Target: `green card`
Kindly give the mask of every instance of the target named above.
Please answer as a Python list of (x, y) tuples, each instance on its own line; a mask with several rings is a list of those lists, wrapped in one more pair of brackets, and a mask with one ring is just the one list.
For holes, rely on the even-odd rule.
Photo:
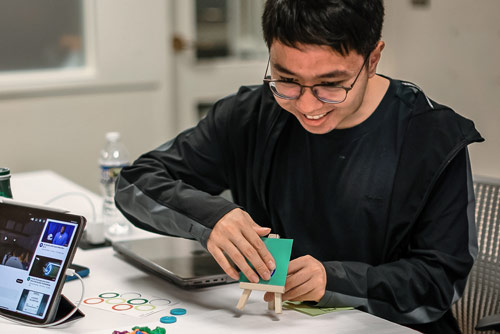
[(283, 303), (284, 307), (288, 309), (292, 309), (311, 316), (315, 316), (322, 315), (327, 313), (346, 310), (351, 310), (355, 308), (351, 307), (318, 307), (309, 305), (305, 303), (291, 301), (287, 301)]
[[(270, 280), (268, 281), (259, 278), (259, 284), (273, 285), (278, 286), (284, 286), (286, 281), (288, 266), (290, 261), (293, 239), (265, 238), (261, 238), (269, 251), (272, 255), (275, 261), (276, 265), (276, 269)], [(239, 282), (250, 282), (246, 276), (242, 273), (241, 273)]]

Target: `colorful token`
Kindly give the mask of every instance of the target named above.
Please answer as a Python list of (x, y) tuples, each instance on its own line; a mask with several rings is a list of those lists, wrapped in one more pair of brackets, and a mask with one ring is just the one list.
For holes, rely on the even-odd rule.
[(136, 326), (131, 329), (133, 330), (137, 330), (138, 332), (147, 333), (147, 334), (151, 333), (151, 329), (148, 327), (142, 327)]
[(166, 332), (165, 328), (157, 326), (156, 328), (151, 331), (151, 334), (166, 334)]
[(182, 315), (186, 314), (186, 309), (182, 308), (175, 308), (170, 311), (170, 314), (175, 315)]
[(160, 322), (163, 323), (168, 324), (177, 322), (176, 321), (176, 317), (172, 316), (165, 316), (160, 318)]

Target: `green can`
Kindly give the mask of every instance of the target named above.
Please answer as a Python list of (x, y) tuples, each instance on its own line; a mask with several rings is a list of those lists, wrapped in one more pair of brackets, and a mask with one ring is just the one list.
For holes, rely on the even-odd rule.
[(4, 167), (0, 167), (0, 196), (8, 198), (13, 198), (11, 190), (10, 181), (10, 177), (11, 177), (9, 169)]

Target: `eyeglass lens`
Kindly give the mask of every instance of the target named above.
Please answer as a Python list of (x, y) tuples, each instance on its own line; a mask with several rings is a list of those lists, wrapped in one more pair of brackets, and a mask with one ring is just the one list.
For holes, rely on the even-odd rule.
[[(312, 87), (313, 94), (318, 98), (325, 101), (334, 101), (332, 102), (344, 101), (346, 97), (346, 91), (344, 88), (325, 85), (318, 85)], [(271, 82), (270, 84), (271, 88), (277, 95), (286, 99), (294, 99), (298, 98), (301, 94), (303, 89), (298, 83), (292, 82), (286, 82), (278, 81), (276, 82)]]

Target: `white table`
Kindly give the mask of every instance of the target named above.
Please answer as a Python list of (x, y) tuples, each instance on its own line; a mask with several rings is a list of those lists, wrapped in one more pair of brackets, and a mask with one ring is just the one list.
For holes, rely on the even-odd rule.
[[(148, 326), (152, 329), (158, 326), (166, 328), (168, 334), (185, 333), (270, 333), (304, 333), (314, 331), (314, 333), (417, 333), (407, 328), (357, 310), (341, 311), (313, 317), (291, 310), (284, 309), (282, 314), (277, 315), (272, 311), (267, 311), (267, 304), (263, 300), (263, 293), (253, 292), (244, 310), (240, 312), (236, 308), (241, 292), (237, 284), (190, 290), (184, 290), (156, 276), (143, 271), (127, 263), (114, 253), (111, 247), (91, 250), (77, 250), (74, 262), (90, 268), (90, 276), (85, 278), (85, 297), (92, 297), (106, 291), (133, 291), (167, 298), (178, 303), (173, 307), (181, 307), (187, 309), (187, 314), (179, 317), (175, 324), (161, 324), (159, 320), (161, 316), (168, 315), (168, 310), (153, 314), (145, 318), (126, 316), (117, 312), (102, 310), (85, 305), (80, 306), (86, 316), (78, 321), (43, 330), (48, 333), (103, 333), (111, 334), (113, 330), (130, 330), (134, 326)], [(43, 204), (62, 193), (83, 192), (98, 209), (102, 202), (101, 198), (74, 183), (48, 171), (13, 175), (12, 186), (15, 199), (36, 204)], [(76, 196), (68, 196), (58, 202), (58, 206), (79, 214), (88, 215), (93, 213), (87, 202)], [(79, 298), (82, 289), (79, 280), (65, 283), (63, 294), (75, 303)], [(0, 318), (0, 327), (5, 332), (41, 333), (41, 329), (18, 326)], [(134, 238), (155, 236), (147, 232), (134, 229), (130, 237)]]

